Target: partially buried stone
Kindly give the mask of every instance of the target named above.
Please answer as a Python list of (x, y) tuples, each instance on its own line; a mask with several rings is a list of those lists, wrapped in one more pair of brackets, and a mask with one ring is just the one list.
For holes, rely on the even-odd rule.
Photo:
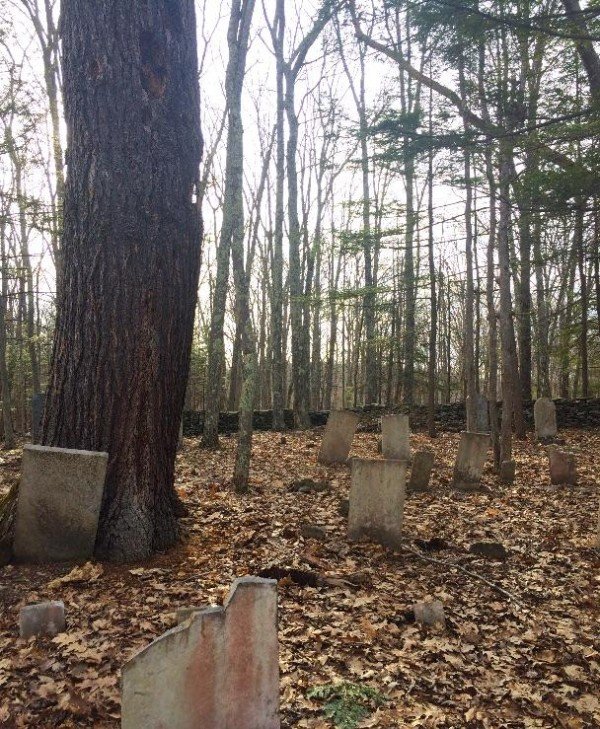
[(469, 551), (473, 554), (491, 559), (501, 560), (505, 560), (508, 555), (507, 551), (503, 545), (497, 542), (482, 542), (474, 542), (469, 548)]
[(443, 604), (437, 600), (416, 603), (413, 607), (415, 622), (423, 625), (445, 627), (446, 622)]
[(54, 636), (64, 631), (66, 625), (64, 603), (61, 601), (52, 601), (25, 606), (20, 611), (20, 637), (26, 639), (35, 636)]
[(288, 489), (290, 492), (307, 493), (315, 492), (314, 493), (326, 492), (330, 490), (330, 484), (326, 481), (317, 481), (309, 478), (305, 478), (294, 481), (289, 485)]
[(318, 525), (312, 524), (307, 524), (302, 525), (300, 529), (300, 533), (303, 538), (308, 539), (315, 539), (321, 541), (325, 541), (328, 537), (328, 533), (326, 529)]

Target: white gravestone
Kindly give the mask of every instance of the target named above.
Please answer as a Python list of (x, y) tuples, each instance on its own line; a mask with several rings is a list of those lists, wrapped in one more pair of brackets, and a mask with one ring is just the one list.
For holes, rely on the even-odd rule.
[(330, 412), (327, 422), (318, 458), (319, 462), (324, 464), (343, 463), (347, 461), (355, 431), (358, 424), (359, 417), (358, 414), (351, 411), (340, 410)]

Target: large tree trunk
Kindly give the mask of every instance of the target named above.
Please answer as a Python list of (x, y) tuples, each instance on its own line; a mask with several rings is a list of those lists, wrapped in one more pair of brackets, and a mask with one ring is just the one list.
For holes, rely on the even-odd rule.
[(97, 555), (117, 561), (139, 559), (174, 543), (177, 537), (176, 496), (173, 486), (174, 464), (189, 364), (200, 256), (201, 219), (194, 197), (201, 153), (194, 2), (189, 0), (166, 3), (161, 0), (132, 0), (126, 5), (100, 0), (93, 4), (79, 0), (64, 0), (62, 10), (65, 103), (69, 152), (65, 199), (64, 238), (64, 284), (60, 296), (49, 391), (42, 440), (45, 445), (108, 451), (109, 461), (97, 543)]

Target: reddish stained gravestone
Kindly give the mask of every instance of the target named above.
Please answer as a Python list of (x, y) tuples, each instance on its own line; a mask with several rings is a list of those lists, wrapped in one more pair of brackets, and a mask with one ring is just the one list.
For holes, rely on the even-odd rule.
[(160, 637), (136, 655), (122, 669), (122, 729), (279, 729), (279, 682), (276, 581), (253, 577), (235, 579), (224, 607), (209, 608), (191, 613), (189, 619)]
[(563, 484), (572, 485), (577, 485), (577, 477), (576, 462), (574, 454), (559, 450), (560, 449), (551, 446), (548, 450), (551, 483), (555, 485)]

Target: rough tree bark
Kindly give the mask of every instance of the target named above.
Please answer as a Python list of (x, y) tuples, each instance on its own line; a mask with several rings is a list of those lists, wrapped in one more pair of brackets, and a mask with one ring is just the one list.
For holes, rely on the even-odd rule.
[(69, 148), (63, 233), (64, 269), (42, 441), (45, 445), (108, 451), (109, 461), (96, 549), (99, 556), (117, 561), (140, 559), (175, 542), (178, 535), (176, 494), (173, 487), (174, 464), (189, 364), (200, 257), (201, 221), (195, 198), (202, 144), (200, 131), (194, 0), (132, 0), (126, 4), (107, 1), (64, 0), (62, 7), (65, 106)]

